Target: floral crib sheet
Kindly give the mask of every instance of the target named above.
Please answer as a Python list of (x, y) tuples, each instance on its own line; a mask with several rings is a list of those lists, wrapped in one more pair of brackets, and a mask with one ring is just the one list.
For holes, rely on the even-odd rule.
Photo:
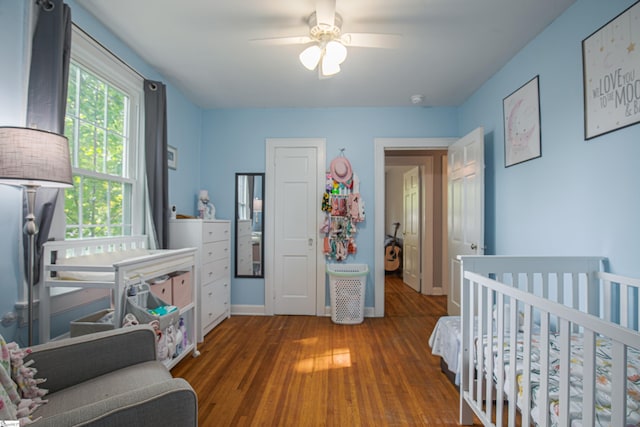
[[(595, 417), (597, 426), (611, 426), (611, 380), (612, 360), (611, 356), (612, 346), (611, 340), (605, 337), (596, 336), (596, 397)], [(572, 427), (582, 426), (582, 408), (583, 360), (584, 350), (582, 334), (571, 334), (570, 369), (570, 418)], [(636, 348), (627, 348), (627, 426), (640, 426), (640, 351)], [(559, 378), (560, 354), (559, 335), (552, 333), (549, 337), (549, 405), (550, 421), (552, 426), (559, 426), (559, 393), (560, 385)], [(540, 336), (537, 331), (531, 338), (531, 418), (538, 425), (541, 417), (540, 376)], [(519, 333), (517, 339), (517, 353), (516, 362), (518, 389), (517, 406), (523, 408), (523, 334)], [(497, 337), (494, 337), (493, 354), (494, 366), (505, 366), (505, 392), (510, 399), (508, 381), (510, 368), (508, 336), (504, 338), (503, 349), (503, 362), (498, 364)], [(485, 357), (489, 356), (485, 344)]]

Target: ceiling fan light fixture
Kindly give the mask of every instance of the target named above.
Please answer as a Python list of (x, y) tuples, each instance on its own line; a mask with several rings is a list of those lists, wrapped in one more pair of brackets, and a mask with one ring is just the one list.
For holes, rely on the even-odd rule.
[(322, 50), (316, 43), (302, 51), (299, 57), (300, 61), (303, 65), (303, 66), (309, 70), (313, 70), (317, 67), (322, 55)]
[(331, 58), (326, 55), (322, 58), (321, 69), (321, 76), (331, 76), (336, 74), (340, 72), (340, 66), (338, 62), (336, 62)]
[(341, 65), (346, 59), (347, 55), (347, 50), (345, 46), (340, 42), (335, 40), (332, 40), (327, 43), (325, 50), (325, 57), (330, 57), (331, 61)]

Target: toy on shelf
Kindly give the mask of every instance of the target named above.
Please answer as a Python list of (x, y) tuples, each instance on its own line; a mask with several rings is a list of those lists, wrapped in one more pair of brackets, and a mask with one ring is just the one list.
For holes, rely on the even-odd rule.
[(210, 201), (209, 197), (208, 190), (199, 190), (198, 209), (198, 217), (201, 219), (211, 220), (215, 219), (215, 207)]

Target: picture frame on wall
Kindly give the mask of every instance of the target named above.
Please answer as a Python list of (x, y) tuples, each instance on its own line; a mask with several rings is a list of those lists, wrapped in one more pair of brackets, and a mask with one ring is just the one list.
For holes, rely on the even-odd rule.
[(541, 157), (540, 107), (539, 100), (539, 75), (535, 77), (503, 99), (504, 131), (505, 145), (505, 168), (530, 160)]
[(640, 122), (640, 1), (638, 1), (582, 41), (584, 106), (584, 133), (587, 140)]
[(169, 168), (175, 170), (177, 169), (177, 163), (178, 155), (177, 148), (169, 145), (167, 147), (167, 163)]

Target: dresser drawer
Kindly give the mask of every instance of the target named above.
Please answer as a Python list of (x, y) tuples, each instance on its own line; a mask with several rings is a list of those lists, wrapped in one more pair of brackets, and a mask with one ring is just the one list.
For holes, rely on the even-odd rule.
[(226, 258), (207, 263), (202, 266), (202, 284), (207, 283), (221, 278), (228, 277), (229, 273), (229, 262), (228, 258)]
[(229, 254), (228, 241), (220, 241), (209, 243), (203, 244), (202, 259), (202, 265), (219, 259), (228, 258)]
[(216, 241), (225, 240), (229, 239), (230, 234), (229, 229), (229, 222), (222, 222), (218, 223), (214, 222), (203, 222), (203, 239), (204, 243)]
[(229, 294), (228, 290), (229, 284), (229, 280), (225, 278), (202, 286), (201, 317), (202, 326), (206, 326), (227, 312), (227, 309), (229, 305)]

